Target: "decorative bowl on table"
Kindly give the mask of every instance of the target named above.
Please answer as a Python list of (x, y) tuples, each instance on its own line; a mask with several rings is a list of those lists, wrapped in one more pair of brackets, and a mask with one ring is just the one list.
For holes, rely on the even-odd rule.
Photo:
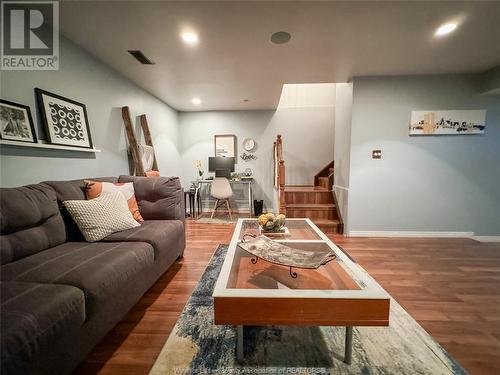
[(285, 228), (286, 219), (285, 215), (281, 214), (275, 215), (272, 213), (267, 213), (259, 216), (258, 220), (261, 231), (261, 233), (267, 234), (271, 234), (284, 233), (286, 232), (286, 226)]

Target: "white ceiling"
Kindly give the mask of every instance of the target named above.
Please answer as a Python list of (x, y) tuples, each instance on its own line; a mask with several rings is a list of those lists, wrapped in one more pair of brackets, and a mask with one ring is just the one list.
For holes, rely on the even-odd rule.
[[(277, 107), (283, 83), (345, 82), (354, 76), (479, 72), (500, 64), (500, 2), (338, 2), (160, 2), (138, 1), (116, 2), (65, 1), (60, 4), (61, 32), (70, 39), (176, 109), (181, 111), (204, 110), (271, 109)], [(461, 18), (462, 23), (454, 33), (439, 40), (432, 35), (441, 23)], [(198, 31), (200, 42), (195, 48), (184, 45), (178, 34), (185, 29)], [(131, 49), (140, 49), (157, 64), (151, 66), (141, 65), (126, 52)], [(288, 44), (273, 45), (269, 37), (276, 31), (288, 31), (293, 36)], [(190, 102), (193, 97), (199, 97), (203, 102), (197, 106)]]

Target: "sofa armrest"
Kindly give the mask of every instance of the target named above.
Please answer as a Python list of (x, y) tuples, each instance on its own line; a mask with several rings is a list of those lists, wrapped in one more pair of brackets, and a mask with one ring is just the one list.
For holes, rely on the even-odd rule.
[(142, 177), (122, 175), (119, 178), (119, 182), (133, 182), (136, 197), (141, 215), (145, 220), (185, 220), (185, 203), (184, 192), (182, 188), (178, 177)]

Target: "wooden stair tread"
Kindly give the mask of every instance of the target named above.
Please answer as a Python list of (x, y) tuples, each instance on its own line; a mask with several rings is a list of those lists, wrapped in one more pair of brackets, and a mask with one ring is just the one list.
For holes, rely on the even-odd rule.
[(315, 225), (319, 226), (336, 225), (340, 224), (340, 221), (338, 220), (318, 219), (311, 219)]
[(285, 192), (331, 192), (331, 190), (325, 188), (320, 186), (315, 186), (309, 185), (311, 186), (285, 186)]
[(288, 203), (290, 204), (286, 204), (286, 208), (295, 209), (331, 209), (335, 208), (335, 204), (329, 203), (322, 203), (318, 204), (308, 203), (302, 204)]
[(341, 224), (339, 220), (331, 219), (316, 219), (312, 218), (313, 223), (321, 230), (326, 234), (339, 233), (341, 232), (342, 228)]
[(301, 218), (306, 217), (312, 220), (320, 229), (326, 233), (343, 233), (343, 223), (336, 208), (337, 204), (333, 187), (333, 162), (331, 162), (317, 174), (314, 177), (314, 181), (313, 185), (306, 184), (294, 185), (284, 185), (284, 208), (289, 218)]

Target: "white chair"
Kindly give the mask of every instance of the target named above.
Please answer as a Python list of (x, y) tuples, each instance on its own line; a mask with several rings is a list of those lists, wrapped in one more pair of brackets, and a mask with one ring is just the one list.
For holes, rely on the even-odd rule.
[(210, 193), (212, 197), (216, 199), (216, 201), (212, 213), (211, 218), (213, 218), (215, 212), (222, 204), (226, 203), (229, 215), (232, 221), (232, 216), (231, 209), (229, 204), (229, 200), (233, 195), (233, 193), (228, 179), (219, 177), (214, 179), (211, 185), (211, 189)]

